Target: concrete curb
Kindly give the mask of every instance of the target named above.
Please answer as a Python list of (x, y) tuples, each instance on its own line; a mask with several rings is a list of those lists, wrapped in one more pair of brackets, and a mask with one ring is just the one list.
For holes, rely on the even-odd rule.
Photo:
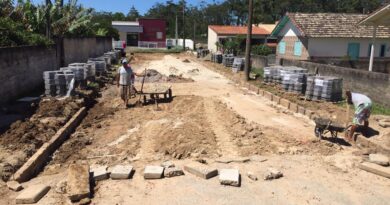
[(70, 135), (80, 123), (85, 116), (87, 112), (85, 107), (82, 107), (63, 127), (59, 129), (55, 135), (47, 142), (43, 144), (37, 152), (12, 176), (14, 180), (20, 183), (27, 181), (38, 174), (42, 169), (48, 161), (50, 155), (54, 153), (58, 147), (60, 147), (62, 144)]

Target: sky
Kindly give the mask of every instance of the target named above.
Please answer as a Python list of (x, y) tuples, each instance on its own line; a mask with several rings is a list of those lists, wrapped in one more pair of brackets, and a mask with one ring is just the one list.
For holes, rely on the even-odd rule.
[[(167, 1), (165, 0), (79, 0), (77, 1), (86, 7), (90, 7), (94, 8), (98, 11), (120, 12), (127, 14), (130, 9), (132, 5), (142, 14), (143, 14), (156, 3), (158, 2), (163, 3)], [(202, 0), (187, 0), (187, 3), (194, 5), (198, 5), (201, 1)], [(45, 1), (43, 0), (31, 0), (35, 3), (42, 3)], [(205, 0), (205, 2), (213, 2), (213, 0)], [(174, 2), (178, 2), (178, 0), (174, 0)], [(67, 0), (64, 1), (67, 2)]]

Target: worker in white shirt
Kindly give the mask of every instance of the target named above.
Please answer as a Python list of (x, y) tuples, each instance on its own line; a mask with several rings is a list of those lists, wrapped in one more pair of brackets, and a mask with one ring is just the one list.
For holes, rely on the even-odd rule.
[(369, 125), (368, 119), (369, 119), (371, 112), (372, 106), (372, 102), (370, 98), (365, 95), (358, 93), (354, 93), (350, 91), (346, 91), (347, 101), (348, 104), (353, 104), (355, 109), (354, 118), (353, 116), (352, 125), (350, 131), (346, 133), (346, 140), (351, 141), (358, 126), (363, 125), (365, 126), (363, 127), (368, 127)]

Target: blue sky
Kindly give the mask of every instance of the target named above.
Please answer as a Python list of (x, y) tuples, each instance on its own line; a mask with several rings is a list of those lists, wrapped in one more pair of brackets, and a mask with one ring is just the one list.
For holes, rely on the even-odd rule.
[[(126, 15), (133, 4), (137, 10), (142, 14), (143, 14), (151, 7), (156, 3), (159, 2), (163, 3), (167, 1), (163, 0), (78, 0), (78, 2), (82, 4), (86, 7), (90, 7), (94, 8), (98, 11), (123, 12)], [(187, 0), (187, 3), (194, 5), (198, 5), (201, 1), (202, 0)], [(40, 3), (44, 2), (44, 0), (31, 0), (36, 3)], [(213, 2), (213, 0), (204, 0), (207, 2)], [(178, 0), (174, 0), (174, 2), (178, 2)], [(67, 0), (64, 1), (67, 2)]]

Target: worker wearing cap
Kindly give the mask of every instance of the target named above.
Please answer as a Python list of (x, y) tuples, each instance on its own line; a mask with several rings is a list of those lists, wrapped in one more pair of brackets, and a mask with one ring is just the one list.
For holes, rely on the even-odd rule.
[(354, 105), (355, 111), (354, 117), (352, 123), (353, 123), (350, 131), (346, 133), (346, 138), (349, 142), (353, 137), (357, 127), (360, 125), (365, 125), (363, 126), (368, 128), (369, 124), (368, 120), (370, 116), (372, 107), (372, 102), (370, 98), (365, 95), (358, 93), (354, 93), (350, 91), (346, 91), (347, 101), (348, 104), (352, 104)]
[(121, 99), (124, 101), (126, 108), (128, 104), (129, 95), (129, 92), (132, 85), (131, 84), (131, 77), (133, 73), (133, 71), (131, 67), (130, 67), (126, 58), (124, 58), (121, 63), (122, 63), (122, 65), (118, 70), (116, 79), (118, 88), (120, 88), (120, 95)]

